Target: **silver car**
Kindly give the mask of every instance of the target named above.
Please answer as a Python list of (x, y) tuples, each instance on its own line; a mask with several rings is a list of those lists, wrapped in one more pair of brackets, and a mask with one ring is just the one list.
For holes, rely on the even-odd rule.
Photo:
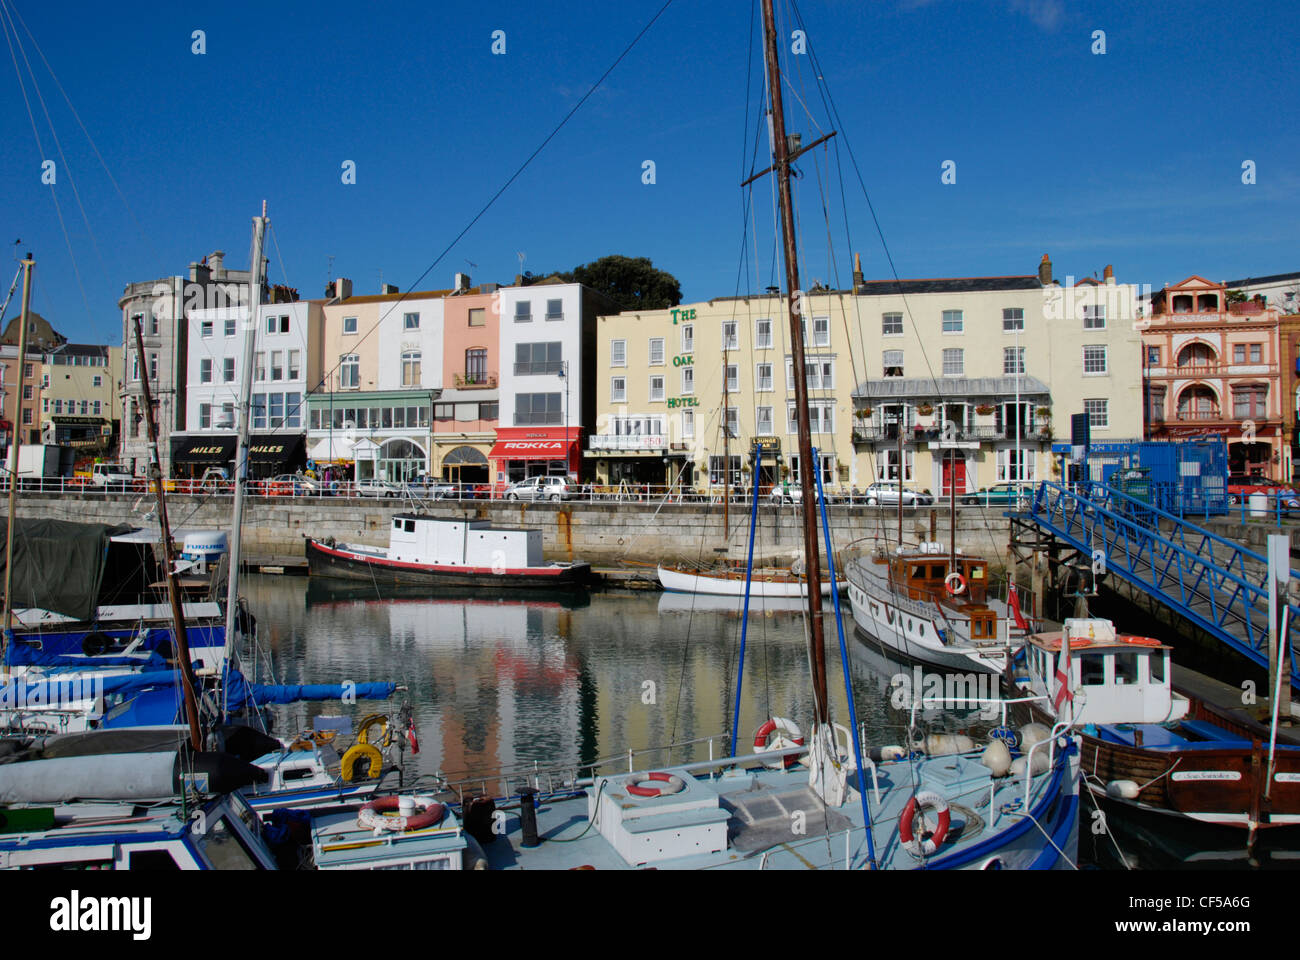
[(354, 495), (360, 497), (395, 498), (401, 496), (401, 489), (396, 485), (380, 479), (371, 478), (357, 481), (354, 488)]
[(540, 476), (510, 484), (505, 493), (505, 499), (510, 500), (544, 500), (559, 501), (574, 496), (578, 489), (567, 478), (559, 476)]

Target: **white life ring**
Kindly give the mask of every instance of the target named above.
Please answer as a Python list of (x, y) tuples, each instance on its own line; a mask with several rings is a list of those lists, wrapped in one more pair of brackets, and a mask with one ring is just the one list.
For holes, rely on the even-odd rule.
[(964, 593), (967, 588), (967, 581), (960, 572), (953, 571), (944, 580), (945, 587), (950, 596), (958, 596)]
[[(899, 836), (903, 847), (914, 856), (931, 855), (936, 852), (946, 836), (950, 825), (950, 815), (948, 802), (942, 795), (934, 791), (927, 790), (914, 795), (909, 800), (900, 819)], [(929, 838), (922, 840), (915, 839), (913, 831), (913, 819), (923, 807), (932, 807), (938, 815), (938, 824)]]
[[(801, 730), (795, 722), (787, 718), (773, 717), (760, 726), (754, 735), (753, 748), (755, 753), (786, 749), (806, 744)], [(781, 769), (793, 766), (800, 759), (795, 754), (764, 762), (766, 766), (772, 769)]]
[[(426, 797), (399, 798), (395, 795), (369, 801), (361, 807), (357, 817), (358, 826), (375, 831), (392, 831), (397, 832), (423, 829), (434, 826), (442, 821), (446, 813), (445, 805)], [(390, 815), (386, 811), (400, 811), (402, 798), (413, 801), (412, 808), (419, 806), (419, 813)]]

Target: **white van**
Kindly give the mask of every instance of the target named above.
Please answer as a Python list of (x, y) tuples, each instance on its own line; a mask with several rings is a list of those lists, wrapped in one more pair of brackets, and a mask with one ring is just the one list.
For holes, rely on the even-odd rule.
[(125, 487), (133, 484), (135, 478), (127, 468), (121, 464), (103, 463), (95, 463), (93, 468), (91, 481), (93, 485), (101, 487)]

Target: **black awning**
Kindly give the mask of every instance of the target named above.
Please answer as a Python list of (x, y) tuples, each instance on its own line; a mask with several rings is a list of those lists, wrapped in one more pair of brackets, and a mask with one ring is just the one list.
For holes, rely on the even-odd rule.
[(294, 466), (302, 466), (305, 462), (303, 435), (269, 435), (260, 437), (255, 435), (250, 438), (249, 455), (250, 464), (275, 464), (290, 468)]
[(179, 463), (220, 465), (230, 464), (234, 459), (236, 442), (235, 436), (189, 436), (172, 438), (172, 462)]

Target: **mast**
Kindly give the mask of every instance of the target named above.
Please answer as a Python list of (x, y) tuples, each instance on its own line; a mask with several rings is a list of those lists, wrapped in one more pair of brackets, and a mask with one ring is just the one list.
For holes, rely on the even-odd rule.
[(31, 276), (35, 261), (29, 252), (22, 261), (23, 285), (21, 305), (17, 367), (16, 403), (12, 428), (10, 449), (7, 540), (5, 556), (6, 562), (4, 592), (4, 633), (0, 640), (0, 655), (4, 652), (12, 626), (13, 612), (11, 598), (14, 535), (19, 449), (19, 431), (21, 426), (28, 323), (31, 289)]
[(904, 431), (906, 424), (906, 403), (901, 400), (898, 408), (897, 435), (897, 476), (899, 488), (897, 498), (897, 514), (898, 548), (901, 552), (903, 546), (903, 497), (905, 470), (904, 465)]
[(145, 404), (147, 429), (150, 445), (150, 462), (147, 480), (155, 486), (166, 579), (172, 615), (174, 637), (192, 749), (202, 751), (203, 743), (199, 728), (198, 711), (191, 661), (184, 621), (178, 573), (168, 518), (158, 444), (158, 426), (154, 415), (152, 393), (142, 334), (142, 317), (136, 317), (134, 323), (136, 355), (143, 374), (141, 379)]
[(248, 311), (245, 330), (244, 353), (239, 403), (238, 444), (235, 464), (233, 513), (230, 546), (225, 627), (225, 652), (227, 665), (232, 654), (236, 630), (238, 603), (238, 577), (241, 559), (243, 501), (247, 486), (252, 381), (255, 356), (258, 309), (261, 303), (264, 283), (263, 262), (263, 241), (267, 222), (265, 201), (263, 201), (261, 216), (253, 218), (253, 248), (250, 266), (250, 285)]
[(728, 417), (729, 397), (727, 380), (728, 366), (728, 342), (724, 331), (723, 344), (723, 397), (722, 422), (724, 446), (723, 468), (724, 482), (724, 544), (729, 543), (729, 501), (730, 497), (729, 478), (729, 421)]
[(779, 186), (795, 396), (798, 420), (805, 561), (816, 722), (823, 726), (829, 722), (821, 600), (821, 573), (816, 523), (815, 464), (812, 459), (811, 434), (804, 352), (794, 215), (790, 184), (790, 150), (786, 139), (777, 42), (772, 0), (762, 0), (765, 49), (774, 136), (774, 160)]

